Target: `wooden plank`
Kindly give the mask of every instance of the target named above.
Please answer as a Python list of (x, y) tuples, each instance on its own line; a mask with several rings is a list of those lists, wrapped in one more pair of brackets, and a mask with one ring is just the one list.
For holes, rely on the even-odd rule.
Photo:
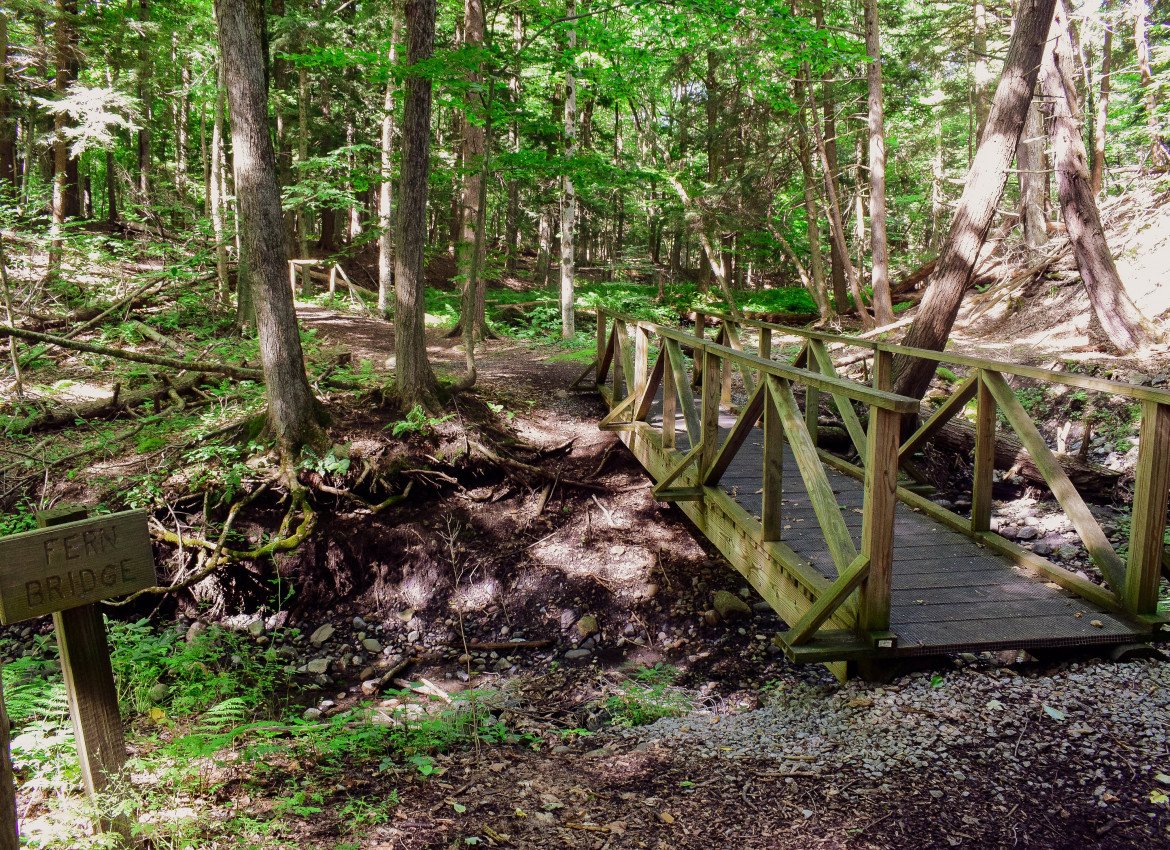
[(677, 389), (674, 370), (669, 365), (669, 351), (664, 343), (660, 352), (659, 360), (663, 364), (661, 413), (662, 417), (662, 433), (661, 444), (664, 449), (673, 450), (676, 444), (677, 396)]
[(764, 328), (759, 331), (759, 336), (758, 351), (761, 358), (766, 360), (770, 360), (772, 356), (772, 332), (770, 328)]
[[(0, 675), (0, 850), (19, 850), (19, 829), (16, 802), (15, 780), (11, 755), (11, 733), (10, 724), (3, 697), (2, 675)], [(2, 664), (0, 664), (0, 674), (2, 674)]]
[(600, 345), (600, 341), (605, 332), (605, 327), (602, 319), (599, 314), (599, 345), (598, 364), (596, 372), (596, 382), (598, 386), (603, 386), (613, 360), (615, 340), (615, 331), (611, 331), (604, 345)]
[[(632, 419), (640, 421), (647, 419), (655, 402), (658, 391), (662, 383), (664, 371), (665, 356), (664, 352), (660, 351), (649, 374), (643, 376), (640, 380), (640, 390), (636, 395), (639, 401)], [(671, 421), (672, 429), (674, 420), (672, 415)]]
[(683, 356), (677, 341), (670, 339), (665, 339), (663, 343), (669, 358), (669, 364), (673, 374), (673, 380), (683, 412), (689, 440), (692, 445), (696, 444), (700, 437), (701, 424), (691, 389), (691, 381), (687, 378)]
[[(744, 347), (742, 343), (738, 332), (734, 324), (728, 323), (726, 326), (726, 331), (725, 335), (729, 347), (739, 352), (744, 353)], [(756, 387), (756, 383), (751, 370), (739, 365), (740, 371), (747, 395), (750, 396), (755, 392)]]
[(870, 658), (880, 653), (868, 641), (864, 641), (851, 631), (821, 631), (813, 641), (793, 647), (786, 642), (784, 632), (777, 636), (781, 642), (786, 656), (795, 663), (823, 663), (828, 661), (855, 660)]
[(887, 351), (877, 349), (874, 353), (872, 385), (875, 389), (882, 391), (893, 391), (894, 379), (893, 356)]
[(763, 411), (765, 394), (762, 386), (754, 391), (723, 444), (704, 475), (703, 484), (707, 486), (716, 486), (746, 440), (753, 431), (756, 423)]
[(976, 374), (965, 379), (952, 393), (947, 399), (927, 420), (899, 449), (900, 459), (909, 458), (955, 416), (961, 412), (966, 405), (975, 395), (978, 387)]
[[(634, 376), (632, 384), (633, 388), (633, 394), (641, 401), (645, 393), (648, 378), (649, 332), (641, 327), (635, 325), (634, 332)], [(643, 416), (634, 416), (639, 420)]]
[(1155, 614), (1157, 609), (1168, 497), (1170, 493), (1170, 407), (1145, 400), (1142, 405), (1138, 461), (1136, 469), (1128, 563), (1121, 597), (1126, 609), (1139, 614)]
[(617, 402), (607, 415), (600, 420), (598, 427), (602, 430), (612, 430), (611, 426), (622, 424), (628, 424), (630, 420), (619, 421), (619, 417), (622, 416), (633, 407), (636, 400), (636, 396), (630, 395)]
[(669, 470), (655, 486), (652, 491), (656, 493), (659, 489), (667, 488), (677, 480), (696, 461), (701, 449), (701, 444), (697, 444), (691, 448), (675, 466)]
[[(47, 512), (45, 522), (54, 524), (34, 531), (0, 539), (0, 563), (5, 567), (0, 573), (0, 622), (9, 624), (61, 610), (127, 594), (157, 584), (145, 510), (121, 512), (98, 518), (77, 520), (62, 520), (60, 515)], [(76, 508), (67, 516), (78, 516)]]
[(826, 592), (820, 595), (798, 623), (794, 625), (784, 636), (784, 642), (790, 646), (796, 646), (807, 642), (827, 619), (834, 613), (851, 593), (863, 582), (869, 571), (869, 563), (864, 555), (858, 555)]
[[(53, 617), (62, 671), (85, 791), (90, 797), (99, 793), (124, 769), (126, 755), (124, 736), (103, 616), (96, 603), (54, 612)], [(38, 524), (50, 532), (55, 531), (68, 535), (81, 524), (75, 510), (70, 514), (44, 512), (37, 517)], [(146, 533), (145, 517), (134, 511), (136, 521)], [(66, 537), (59, 537), (62, 546)]]
[(869, 563), (869, 572), (860, 589), (859, 628), (866, 632), (887, 631), (890, 627), (889, 620), (895, 510), (897, 502), (898, 457), (900, 417), (894, 411), (871, 409), (864, 479), (865, 503), (861, 543), (861, 551)]
[(634, 351), (630, 341), (629, 328), (625, 322), (620, 322), (615, 326), (619, 329), (620, 349), (620, 359), (621, 369), (627, 391), (631, 391), (635, 384)]
[(1125, 566), (1112, 547), (1107, 537), (1022, 406), (1002, 376), (986, 369), (982, 374), (982, 383), (986, 385), (1047, 483), (1089, 552), (1090, 556), (1112, 588), (1119, 593), (1125, 584)]
[(722, 381), (719, 356), (710, 352), (704, 352), (703, 381), (701, 391), (700, 416), (701, 428), (700, 445), (701, 449), (698, 458), (699, 475), (704, 478), (714, 459), (718, 447), (720, 400)]
[(655, 499), (659, 501), (677, 502), (692, 501), (701, 501), (705, 495), (705, 488), (699, 486), (694, 487), (670, 488), (659, 489), (654, 487), (652, 494)]
[(781, 539), (782, 518), (784, 445), (782, 425), (775, 404), (768, 399), (771, 390), (766, 379), (760, 384), (764, 397), (764, 413), (762, 461), (761, 539), (765, 541), (776, 541)]
[[(834, 403), (840, 415), (846, 430), (860, 457), (866, 458), (866, 436), (863, 428), (849, 398), (837, 393), (831, 393)], [(822, 342), (818, 340), (810, 340), (809, 349), (823, 374), (835, 378), (839, 377), (829, 355)]]
[(770, 375), (766, 378), (769, 385), (769, 399), (775, 407), (816, 515), (838, 573), (846, 569), (857, 556), (857, 550), (846, 526), (817, 452), (806, 432), (789, 383)]
[(970, 527), (975, 532), (989, 531), (992, 511), (993, 479), (995, 457), (996, 403), (994, 397), (981, 378), (982, 372), (977, 372), (974, 377), (977, 396), (976, 426)]

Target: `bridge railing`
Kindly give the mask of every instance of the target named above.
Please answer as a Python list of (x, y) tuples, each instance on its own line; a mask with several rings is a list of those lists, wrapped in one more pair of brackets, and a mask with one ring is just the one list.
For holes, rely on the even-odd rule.
[[(1166, 619), (1158, 616), (1159, 585), (1163, 572), (1170, 578), (1170, 556), (1164, 542), (1170, 481), (1170, 392), (1076, 373), (1008, 363), (973, 356), (908, 347), (879, 340), (868, 340), (715, 314), (716, 339), (742, 349), (741, 337), (754, 333), (759, 357), (771, 359), (776, 341), (786, 338), (800, 341), (793, 363), (835, 378), (838, 374), (829, 347), (860, 349), (871, 362), (874, 388), (890, 390), (894, 355), (926, 359), (956, 371), (952, 393), (898, 446), (896, 467), (913, 477), (921, 477), (913, 458), (955, 418), (963, 416), (973, 421), (975, 432), (969, 517), (945, 508), (901, 486), (897, 495), (908, 504), (1089, 600), (1157, 627)], [(1052, 386), (1128, 400), (1141, 418), (1128, 538), (1116, 549), (1009, 383), (1010, 376)], [(991, 523), (997, 432), (1000, 421), (1013, 433), (1060, 506), (1105, 582), (1103, 586), (994, 532)], [(861, 423), (848, 396), (836, 392), (831, 398), (864, 465), (868, 467)], [(843, 471), (860, 476), (859, 467), (821, 450), (823, 460)], [(815, 420), (818, 403), (815, 387), (804, 412), (811, 425)], [(696, 315), (696, 332), (704, 337), (708, 316)], [(815, 445), (818, 436), (814, 425), (808, 429)], [(860, 362), (856, 353), (841, 362)], [(1082, 442), (1088, 439), (1087, 425), (1082, 432)]]
[[(718, 483), (759, 421), (763, 420), (762, 508), (755, 534), (761, 544), (781, 542), (783, 445), (789, 446), (838, 576), (830, 582), (791, 559), (788, 565), (806, 584), (810, 601), (785, 638), (792, 645), (807, 642), (828, 619), (848, 621), (857, 633), (879, 645), (892, 646), (889, 627), (900, 422), (904, 415), (918, 410), (918, 401), (888, 391), (891, 356), (877, 358), (878, 386), (868, 386), (827, 373), (773, 360), (766, 349), (754, 354), (742, 349), (735, 326), (727, 324), (716, 341), (701, 338), (687, 332), (598, 309), (596, 382), (611, 411), (601, 422), (602, 428), (651, 432), (674, 463), (653, 488), (658, 499), (679, 502), (719, 499)], [(815, 437), (817, 393), (827, 393), (851, 412), (854, 402), (866, 411), (867, 427), (856, 420), (856, 438), (864, 458), (864, 495), (860, 548), (855, 544), (825, 471)], [(731, 413), (732, 371), (740, 373), (746, 396), (727, 435), (721, 436), (720, 417), (724, 409)], [(649, 420), (661, 390), (661, 425), (655, 428)], [(679, 418), (688, 443), (684, 452), (676, 444)], [(801, 410), (793, 387), (802, 388), (806, 406)]]

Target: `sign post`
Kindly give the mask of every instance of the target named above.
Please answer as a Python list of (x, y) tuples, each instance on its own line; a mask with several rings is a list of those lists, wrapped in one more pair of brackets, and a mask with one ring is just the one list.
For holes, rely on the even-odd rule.
[[(9, 624), (52, 613), (85, 791), (90, 795), (98, 794), (124, 767), (126, 751), (104, 622), (97, 602), (157, 584), (145, 511), (131, 511), (88, 519), (85, 508), (63, 507), (37, 514), (38, 530), (0, 539), (0, 623)], [(7, 736), (8, 724), (0, 704), (0, 746), (0, 850), (15, 848), (16, 823), (14, 782)], [(127, 824), (113, 824), (118, 831), (128, 833)]]

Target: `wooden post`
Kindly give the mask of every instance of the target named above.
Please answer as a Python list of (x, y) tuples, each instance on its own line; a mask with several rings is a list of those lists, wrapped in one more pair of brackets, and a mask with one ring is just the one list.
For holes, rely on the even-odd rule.
[(1170, 408), (1153, 401), (1143, 401), (1132, 513), (1129, 554), (1122, 600), (1126, 609), (1136, 614), (1153, 614), (1157, 612), (1158, 595), (1168, 497), (1170, 493)]
[(805, 426), (814, 447), (818, 446), (818, 424), (820, 396), (820, 391), (808, 385), (805, 385), (805, 408), (804, 412), (805, 420)]
[[(692, 354), (693, 361), (692, 376), (692, 386), (699, 387), (701, 383), (704, 365), (703, 360), (703, 349), (695, 349)], [(705, 326), (706, 314), (699, 312), (695, 314), (695, 324), (694, 335), (701, 340), (705, 340)]]
[(869, 561), (869, 574), (860, 588), (859, 627), (862, 632), (884, 632), (889, 630), (892, 574), (892, 564), (897, 481), (900, 416), (896, 412), (871, 406), (864, 480), (864, 506), (861, 554)]
[(872, 386), (876, 389), (887, 392), (892, 391), (893, 383), (893, 353), (877, 347), (874, 351)]
[[(92, 796), (103, 790), (111, 778), (116, 777), (124, 766), (126, 755), (124, 737), (103, 617), (97, 604), (88, 604), (53, 613), (53, 618), (83, 781), (86, 792)], [(37, 514), (38, 526), (43, 528), (86, 518), (87, 510), (78, 508), (61, 508)], [(115, 825), (119, 832), (129, 833), (125, 823)]]
[(990, 531), (990, 520), (992, 508), (992, 491), (995, 454), (996, 403), (980, 372), (978, 376), (977, 388), (976, 436), (975, 440), (971, 518), (972, 532)]
[(288, 268), (290, 288), (294, 298), (296, 297), (296, 265), (294, 261), (290, 260), (288, 264)]
[(636, 400), (640, 404), (646, 391), (649, 366), (648, 360), (649, 356), (649, 333), (639, 325), (634, 325), (635, 344), (634, 367), (634, 393)]
[(698, 459), (698, 481), (702, 482), (717, 453), (720, 409), (719, 398), (721, 386), (720, 356), (703, 350), (703, 379), (701, 395), (701, 449)]
[(664, 367), (662, 383), (662, 439), (661, 443), (664, 450), (671, 451), (675, 449), (676, 443), (677, 393), (675, 377), (675, 372), (670, 361), (669, 342), (663, 338), (661, 355), (664, 361)]
[(759, 355), (761, 359), (770, 360), (772, 353), (772, 332), (771, 328), (762, 328), (759, 332)]
[(764, 394), (764, 426), (762, 502), (761, 517), (763, 541), (777, 541), (781, 539), (782, 518), (781, 513), (782, 499), (783, 443), (783, 431), (769, 381), (763, 376), (761, 390)]
[[(600, 370), (605, 354), (607, 343), (605, 312), (602, 308), (598, 307), (596, 311), (596, 360), (597, 368)], [(595, 382), (598, 386), (602, 385), (602, 375), (598, 371)]]

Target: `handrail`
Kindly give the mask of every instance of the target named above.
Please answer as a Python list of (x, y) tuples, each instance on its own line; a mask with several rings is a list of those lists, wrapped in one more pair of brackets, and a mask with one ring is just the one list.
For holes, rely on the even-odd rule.
[(652, 332), (665, 339), (670, 339), (749, 367), (760, 372), (847, 397), (870, 406), (899, 413), (913, 413), (918, 411), (919, 403), (917, 399), (880, 390), (844, 379), (830, 376), (771, 360), (766, 359), (703, 339), (676, 328), (671, 328), (611, 311), (598, 309), (599, 316), (610, 316), (626, 325)]
[(737, 319), (722, 313), (698, 311), (703, 315), (753, 328), (780, 332), (789, 336), (843, 344), (849, 346), (931, 360), (945, 364), (992, 370), (1012, 375), (1147, 401), (1170, 405), (1170, 391), (1130, 384), (1103, 378), (1059, 371), (975, 356), (918, 348), (875, 340), (866, 340), (848, 336), (804, 329), (750, 319)]

